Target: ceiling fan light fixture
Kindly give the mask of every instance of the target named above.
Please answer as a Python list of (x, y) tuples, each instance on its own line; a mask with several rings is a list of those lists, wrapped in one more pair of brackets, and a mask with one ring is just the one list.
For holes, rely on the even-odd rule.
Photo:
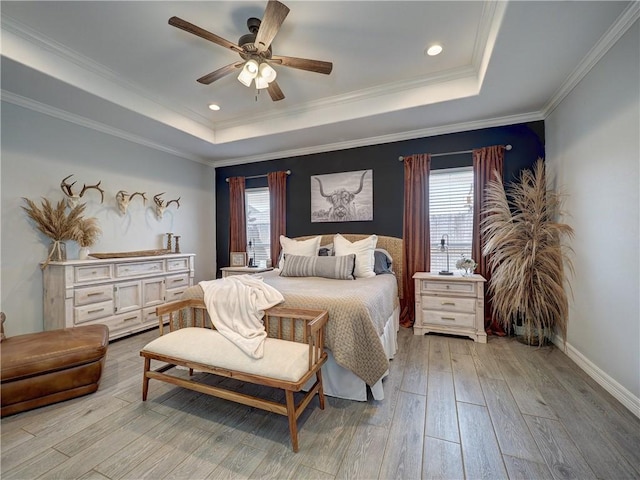
[(269, 83), (265, 78), (260, 75), (257, 75), (255, 79), (255, 83), (256, 89), (263, 89), (268, 88), (269, 84)]
[(257, 61), (251, 59), (246, 62), (238, 76), (238, 80), (246, 86), (250, 87), (253, 79), (257, 76), (259, 66)]
[(276, 79), (277, 73), (268, 63), (264, 62), (259, 65), (259, 77), (264, 79), (267, 83), (270, 83)]

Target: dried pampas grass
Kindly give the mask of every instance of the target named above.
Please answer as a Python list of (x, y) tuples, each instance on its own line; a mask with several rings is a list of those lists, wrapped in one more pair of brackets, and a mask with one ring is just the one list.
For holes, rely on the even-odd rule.
[(77, 241), (80, 247), (90, 247), (94, 245), (102, 232), (98, 224), (98, 221), (96, 217), (85, 218), (80, 220), (75, 232), (73, 239)]
[(42, 198), (42, 206), (38, 207), (31, 199), (23, 198), (29, 207), (22, 207), (33, 221), (39, 231), (54, 241), (59, 241), (74, 240), (79, 225), (86, 206), (85, 204), (79, 204), (66, 213), (66, 202), (62, 199), (54, 208), (48, 199)]
[(536, 337), (540, 346), (552, 333), (552, 328), (557, 327), (566, 340), (568, 313), (568, 300), (565, 288), (565, 265), (571, 270), (570, 249), (562, 244), (562, 238), (573, 237), (573, 229), (568, 225), (555, 221), (560, 213), (562, 194), (547, 189), (543, 159), (538, 159), (532, 170), (524, 170), (518, 182), (509, 188), (509, 200), (500, 175), (494, 171), (495, 178), (487, 183), (485, 206), (486, 217), (482, 224), (484, 238), (483, 255), (489, 256), (488, 265), (492, 272), (488, 290), (492, 295), (493, 315), (509, 331), (514, 320), (522, 318), (527, 343), (532, 343)]

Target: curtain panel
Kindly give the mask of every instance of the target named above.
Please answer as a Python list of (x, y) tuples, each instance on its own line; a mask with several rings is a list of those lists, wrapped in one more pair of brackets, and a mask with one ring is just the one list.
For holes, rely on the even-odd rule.
[(245, 177), (230, 177), (229, 182), (230, 221), (230, 239), (229, 244), (230, 252), (246, 252), (247, 248), (246, 227), (245, 198)]
[(493, 317), (492, 310), (491, 296), (489, 292), (489, 286), (491, 278), (491, 272), (488, 266), (489, 257), (483, 257), (482, 248), (485, 242), (482, 232), (482, 223), (486, 215), (484, 211), (485, 193), (486, 185), (493, 177), (493, 172), (497, 171), (502, 179), (503, 172), (505, 146), (497, 145), (473, 150), (474, 192), (474, 202), (473, 207), (474, 215), (473, 224), (472, 257), (478, 264), (475, 272), (483, 276), (487, 281), (485, 289), (485, 330), (487, 334), (505, 335), (504, 330)]
[(416, 272), (428, 272), (430, 268), (430, 238), (429, 215), (429, 175), (431, 158), (429, 154), (416, 154), (404, 158), (404, 200), (403, 223), (404, 258), (403, 295), (401, 302), (401, 311), (400, 322), (403, 327), (412, 327), (415, 320), (415, 290), (413, 276)]
[(280, 235), (286, 236), (286, 183), (288, 175), (285, 170), (276, 172), (271, 172), (267, 174), (270, 203), (270, 256), (273, 265), (276, 265), (280, 252)]

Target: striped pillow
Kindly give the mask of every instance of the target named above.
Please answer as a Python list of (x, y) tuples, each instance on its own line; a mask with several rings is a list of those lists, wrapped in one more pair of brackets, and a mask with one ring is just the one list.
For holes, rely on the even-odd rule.
[(341, 256), (304, 256), (284, 254), (284, 264), (280, 272), (280, 276), (289, 277), (320, 277), (345, 280), (354, 280), (355, 261), (356, 255), (352, 254)]

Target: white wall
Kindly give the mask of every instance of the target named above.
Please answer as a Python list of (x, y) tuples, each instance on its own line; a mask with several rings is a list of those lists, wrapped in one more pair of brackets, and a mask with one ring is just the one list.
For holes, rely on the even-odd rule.
[[(21, 197), (28, 197), (40, 204), (40, 197), (46, 197), (55, 203), (64, 197), (59, 186), (62, 179), (72, 173), (77, 181), (74, 191), (81, 189), (83, 183), (94, 184), (99, 180), (106, 193), (101, 205), (99, 191), (89, 190), (85, 195), (86, 215), (98, 218), (103, 234), (92, 250), (96, 252), (112, 252), (156, 249), (164, 246), (165, 231), (181, 235), (180, 244), (182, 252), (195, 253), (195, 281), (215, 278), (215, 168), (187, 160), (14, 105), (3, 101), (1, 116), (2, 151), (1, 160), (1, 256), (0, 309), (8, 315), (5, 330), (9, 336), (43, 330), (42, 307), (42, 275), (39, 265), (46, 257), (49, 240), (37, 231), (21, 207), (25, 204)], [(144, 207), (139, 197), (134, 198), (125, 217), (119, 214), (114, 195), (120, 190), (145, 192), (148, 200)], [(179, 210), (171, 204), (161, 220), (157, 220), (153, 212), (153, 195), (166, 191), (163, 198), (167, 200), (181, 197)], [(78, 248), (76, 242), (67, 242), (68, 259), (77, 258)]]
[(559, 105), (545, 121), (547, 162), (551, 174), (567, 193), (565, 221), (575, 228), (574, 250), (575, 276), (572, 281), (573, 292), (567, 338), (569, 350), (580, 364), (605, 383), (620, 396), (628, 396), (629, 403), (637, 405), (640, 413), (640, 299), (640, 232), (639, 228), (640, 212), (640, 41), (639, 26), (637, 21)]

